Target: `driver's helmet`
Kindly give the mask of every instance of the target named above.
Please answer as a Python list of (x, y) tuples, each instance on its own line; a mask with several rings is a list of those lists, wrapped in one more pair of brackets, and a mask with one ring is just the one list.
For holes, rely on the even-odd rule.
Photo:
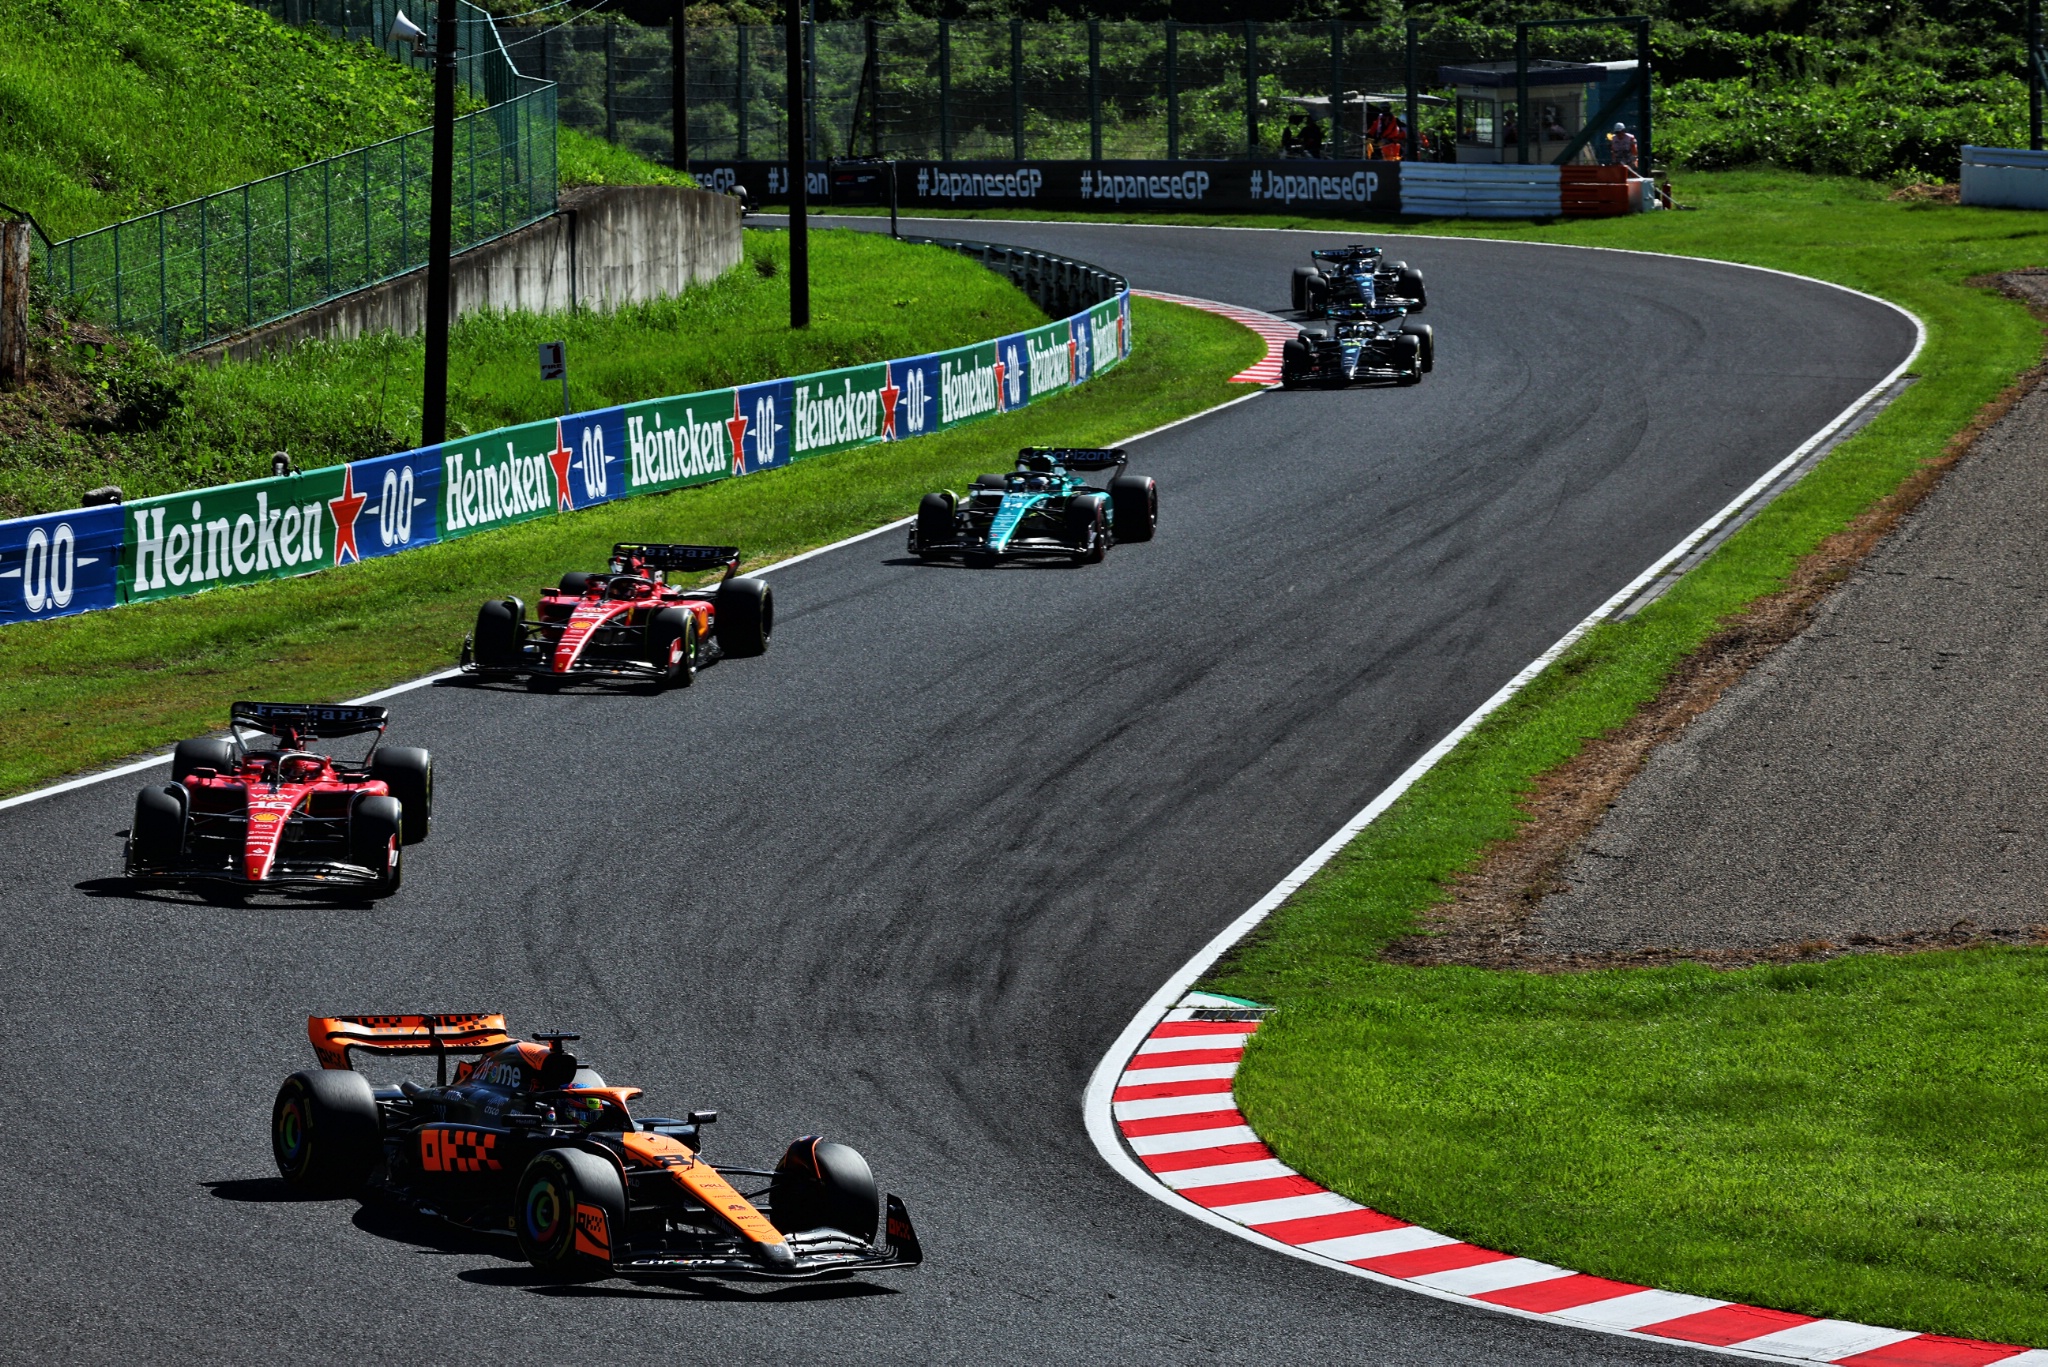
[(629, 600), (638, 596), (645, 590), (644, 576), (638, 571), (617, 575), (608, 583), (609, 596), (616, 600)]
[(320, 777), (326, 766), (325, 760), (317, 755), (305, 753), (293, 753), (282, 756), (278, 763), (281, 780), (288, 782), (310, 782)]
[(1049, 478), (1043, 474), (1033, 473), (1026, 478), (1025, 485), (1028, 492), (1040, 492), (1046, 490), (1050, 484)]

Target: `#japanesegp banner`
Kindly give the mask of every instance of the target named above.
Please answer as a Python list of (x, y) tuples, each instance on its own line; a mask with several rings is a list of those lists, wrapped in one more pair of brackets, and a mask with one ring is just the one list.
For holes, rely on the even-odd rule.
[(444, 443), (439, 449), (441, 478), (440, 539), (450, 539), (560, 511), (571, 511), (627, 494), (622, 466), (627, 448), (622, 408), (610, 408), (493, 431), (473, 438)]
[(117, 505), (0, 521), (0, 624), (72, 614), (115, 606), (123, 529), (123, 510)]

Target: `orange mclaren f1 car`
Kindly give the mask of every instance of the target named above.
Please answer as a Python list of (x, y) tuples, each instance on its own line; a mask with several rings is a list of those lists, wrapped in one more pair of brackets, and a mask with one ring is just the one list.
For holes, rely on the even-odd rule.
[[(576, 1034), (542, 1034), (538, 1044), (511, 1038), (500, 1014), (313, 1017), (308, 1030), (322, 1068), (295, 1073), (281, 1086), (272, 1111), (272, 1150), (285, 1182), (308, 1193), (379, 1195), (472, 1230), (511, 1235), (534, 1266), (562, 1278), (681, 1275), (796, 1279), (918, 1266), (923, 1254), (902, 1201), (881, 1192), (866, 1161), (853, 1148), (812, 1136), (794, 1141), (773, 1170), (714, 1164), (702, 1157), (705, 1130), (717, 1112), (696, 1110), (683, 1119), (634, 1115), (639, 1088), (610, 1085), (566, 1048)], [(435, 1058), (436, 1085), (374, 1085), (351, 1067), (351, 1052)], [(448, 1056), (463, 1056), (450, 1080)]]
[[(542, 592), (535, 621), (526, 619), (524, 602), (515, 597), (487, 602), (480, 608), (473, 634), (463, 642), (459, 663), (461, 671), (485, 678), (525, 677), (534, 687), (551, 688), (573, 679), (612, 678), (637, 679), (658, 688), (690, 686), (699, 666), (719, 658), (761, 655), (773, 634), (772, 590), (762, 579), (737, 576), (737, 547), (629, 543), (615, 545), (607, 572), (566, 572), (554, 590)], [(668, 586), (668, 573), (702, 573), (724, 567), (725, 577), (714, 587), (695, 589)]]

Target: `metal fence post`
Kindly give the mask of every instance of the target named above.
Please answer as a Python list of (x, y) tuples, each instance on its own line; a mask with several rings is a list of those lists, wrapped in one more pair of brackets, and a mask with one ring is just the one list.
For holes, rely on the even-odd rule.
[(409, 231), (409, 172), (406, 153), (410, 137), (401, 137), (399, 141), (400, 166), (399, 175), (401, 232), (400, 237), (399, 267), (401, 272), (410, 270)]
[(1328, 145), (1328, 156), (1341, 159), (1344, 155), (1342, 123), (1344, 100), (1343, 71), (1343, 20), (1331, 20), (1330, 25), (1330, 53), (1331, 65), (1330, 88), (1330, 135)]
[(1026, 141), (1025, 134), (1022, 91), (1023, 27), (1021, 19), (1013, 18), (1011, 22), (1011, 74), (1014, 159), (1021, 162), (1024, 158)]
[(323, 268), (324, 274), (323, 285), (330, 293), (333, 289), (333, 221), (332, 158), (323, 160)]
[(202, 334), (208, 332), (209, 299), (208, 258), (208, 207), (211, 199), (203, 198), (199, 201), (200, 221), (200, 313)]
[(1419, 146), (1419, 36), (1420, 20), (1411, 17), (1406, 23), (1406, 67), (1407, 123), (1405, 134), (1404, 158), (1411, 161), (1417, 159)]
[(1090, 18), (1088, 22), (1088, 89), (1092, 160), (1102, 160), (1102, 131), (1100, 73), (1100, 56), (1101, 36), (1099, 19)]
[(1246, 20), (1244, 24), (1245, 59), (1247, 159), (1255, 159), (1259, 153), (1256, 21)]
[(951, 33), (949, 20), (939, 19), (939, 118), (940, 160), (951, 161), (952, 151), (950, 106), (951, 86)]
[(687, 170), (689, 158), (689, 143), (687, 97), (687, 69), (686, 48), (687, 26), (685, 0), (675, 0), (671, 29), (671, 43), (672, 165), (679, 170)]
[(1165, 77), (1167, 89), (1167, 160), (1179, 160), (1179, 113), (1177, 75), (1177, 43), (1178, 23), (1169, 18), (1165, 23)]
[[(880, 83), (878, 29), (876, 19), (871, 14), (864, 20), (864, 63), (863, 70), (867, 85), (866, 100), (870, 135), (871, 155), (879, 157), (881, 153)], [(849, 138), (848, 153), (854, 150), (852, 139)]]
[(1528, 24), (1519, 21), (1516, 26), (1517, 99), (1516, 111), (1517, 159), (1520, 164), (1529, 163), (1529, 135)]
[(156, 215), (158, 230), (159, 291), (159, 331), (160, 343), (166, 350), (170, 350), (167, 286), (167, 274), (166, 213), (161, 211)]
[(736, 159), (746, 160), (749, 153), (749, 129), (747, 99), (749, 54), (748, 27), (736, 26)]
[(359, 155), (362, 166), (362, 198), (364, 237), (363, 268), (359, 283), (365, 284), (376, 278), (373, 253), (372, 196), (370, 168), (371, 160), (369, 149), (365, 148)]
[(245, 292), (244, 326), (253, 322), (253, 278), (251, 248), (251, 240), (253, 236), (253, 224), (250, 194), (250, 183), (243, 184), (243, 238), (244, 252), (243, 269)]
[(1652, 170), (1651, 56), (1649, 38), (1650, 19), (1645, 18), (1639, 22), (1637, 35), (1638, 115), (1639, 127), (1640, 175), (1649, 176)]
[(2043, 92), (2042, 69), (2042, 17), (2040, 0), (2029, 0), (2026, 23), (2028, 54), (2028, 78), (2030, 121), (2030, 148), (2038, 152), (2044, 148)]
[(615, 88), (615, 41), (616, 25), (615, 20), (608, 18), (605, 23), (604, 38), (605, 68), (604, 99), (606, 126), (606, 141), (616, 143)]
[(294, 247), (291, 183), (291, 171), (283, 174), (284, 188), (285, 273), (285, 295), (286, 311), (291, 310), (294, 294)]

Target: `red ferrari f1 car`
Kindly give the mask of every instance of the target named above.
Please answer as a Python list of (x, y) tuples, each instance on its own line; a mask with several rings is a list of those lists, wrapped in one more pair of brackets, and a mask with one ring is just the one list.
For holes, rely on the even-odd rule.
[[(773, 597), (764, 580), (738, 577), (739, 550), (735, 547), (628, 543), (614, 546), (608, 572), (567, 572), (553, 591), (543, 591), (534, 621), (526, 619), (524, 602), (514, 596), (482, 605), (473, 635), (465, 639), (459, 660), (462, 671), (485, 678), (523, 677), (543, 689), (581, 678), (628, 678), (662, 687), (691, 685), (699, 666), (719, 658), (761, 655), (767, 650), (773, 630)], [(724, 567), (722, 582), (702, 590), (668, 586), (667, 574), (711, 571)]]
[[(308, 1193), (382, 1197), (473, 1231), (511, 1235), (532, 1265), (571, 1280), (616, 1275), (721, 1276), (790, 1279), (918, 1266), (923, 1253), (901, 1199), (881, 1192), (866, 1161), (853, 1148), (812, 1136), (794, 1141), (773, 1170), (714, 1164), (703, 1157), (704, 1131), (718, 1113), (696, 1110), (683, 1119), (635, 1115), (629, 1106), (642, 1090), (611, 1085), (566, 1049), (576, 1034), (542, 1034), (535, 1044), (510, 1037), (500, 1014), (312, 1017), (308, 1031), (322, 1068), (292, 1074), (278, 1092), (272, 1115), (273, 1156), (286, 1183)], [(437, 1065), (436, 1085), (374, 1085), (351, 1067), (351, 1054), (432, 1056)], [(450, 1054), (466, 1056), (448, 1077)]]
[[(144, 788), (137, 797), (133, 827), (126, 833), (125, 867), (130, 878), (178, 885), (213, 884), (244, 890), (355, 891), (383, 897), (400, 889), (403, 848), (427, 838), (431, 817), (433, 761), (427, 749), (380, 745), (389, 718), (385, 707), (238, 702), (232, 705), (229, 737), (189, 739), (175, 747), (171, 784)], [(368, 755), (354, 763), (308, 749), (318, 741), (375, 734)]]

